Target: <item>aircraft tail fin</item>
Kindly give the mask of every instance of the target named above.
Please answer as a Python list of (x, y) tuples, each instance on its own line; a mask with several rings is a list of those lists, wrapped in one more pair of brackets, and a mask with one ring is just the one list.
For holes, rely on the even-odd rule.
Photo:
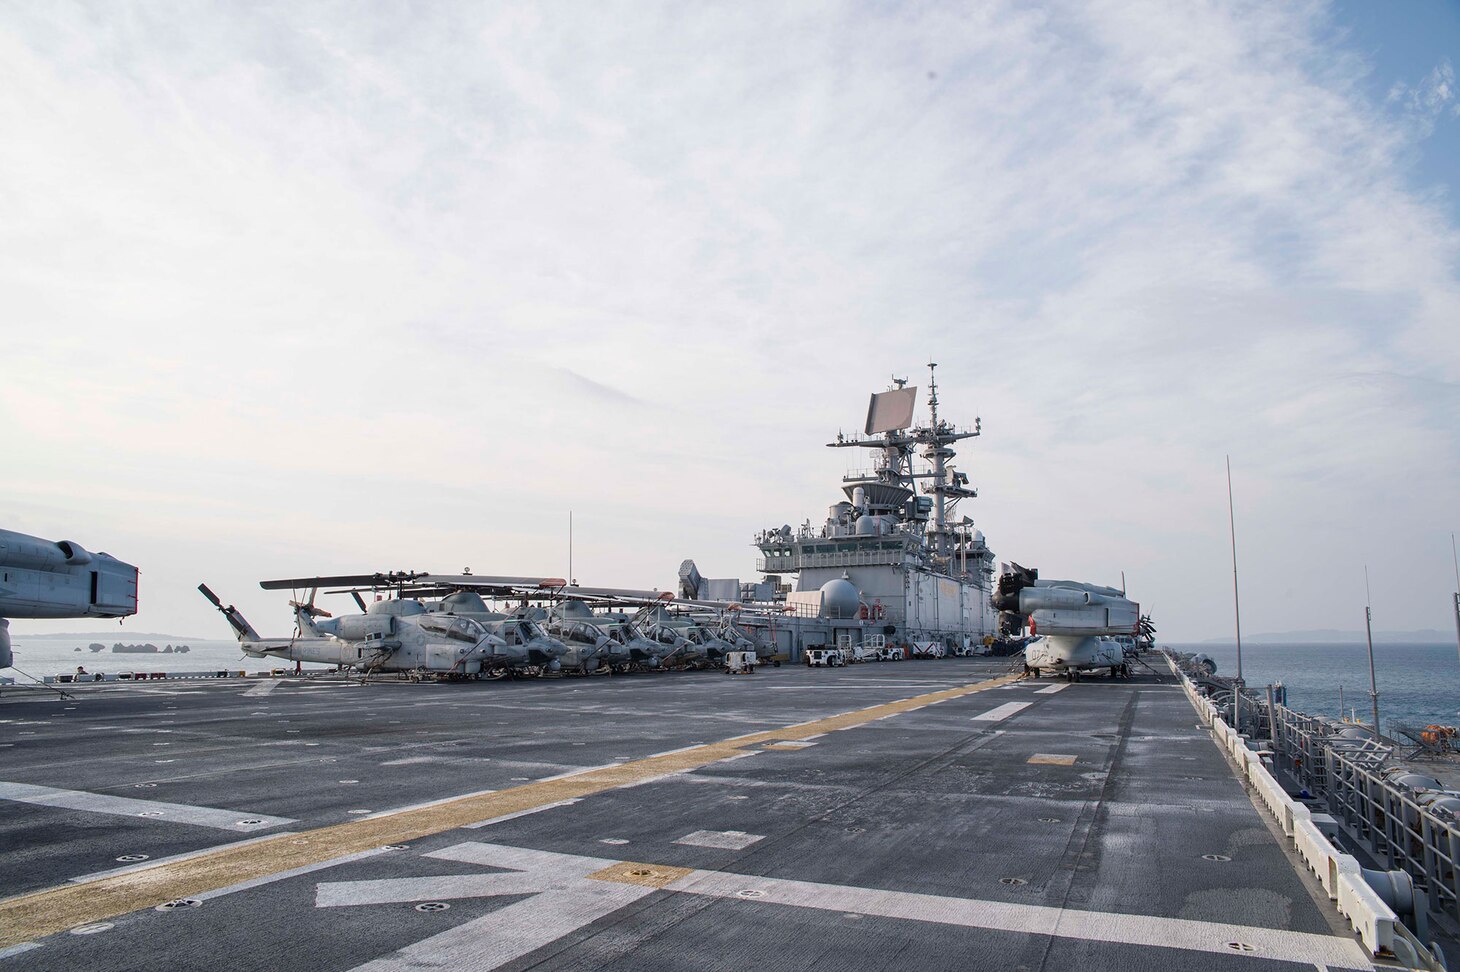
[(235, 632), (237, 638), (241, 643), (251, 641), (260, 641), (261, 639), (257, 632), (234, 606), (230, 605), (225, 607), (217, 596), (204, 584), (199, 584), (198, 589), (223, 615)]

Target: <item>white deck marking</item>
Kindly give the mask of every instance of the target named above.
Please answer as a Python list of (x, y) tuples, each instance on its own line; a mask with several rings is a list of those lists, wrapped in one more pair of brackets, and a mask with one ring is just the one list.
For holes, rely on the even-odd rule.
[(1026, 702), (1010, 702), (996, 707), (972, 718), (971, 721), (990, 722), (997, 722), (1009, 718), (1033, 704)]
[(98, 879), (145, 870), (159, 866), (196, 858), (214, 853), (225, 848), (235, 848), (279, 837), (292, 836), (294, 831), (281, 831), (244, 840), (206, 847), (193, 851), (121, 866), (106, 870), (82, 875), (69, 879), (73, 883), (82, 883)]
[[(1359, 943), (1347, 937), (1156, 916), (1101, 912), (786, 880), (698, 869), (663, 885), (663, 890), (728, 899), (733, 907), (777, 905), (1031, 935), (1170, 949), (1357, 970), (1373, 969)], [(515, 960), (657, 890), (601, 875), (619, 861), (480, 843), (462, 843), (423, 856), (506, 869), (517, 873), (322, 883), (316, 889), (317, 908), (529, 893), (530, 897), (358, 967), (353, 972), (404, 972), (426, 968), (461, 968), (481, 972)], [(1252, 953), (1234, 953), (1227, 945), (1235, 940), (1253, 946)]]
[(369, 858), (392, 852), (382, 848), (375, 848), (256, 878), (218, 889), (192, 895), (196, 900), (205, 901), (237, 892), (247, 890), (279, 881), (328, 868)]
[[(138, 799), (10, 782), (0, 782), (0, 799), (44, 806), (129, 817), (147, 815), (144, 819), (201, 826), (238, 832), (252, 832), (296, 822), (291, 818), (276, 817), (248, 812)], [(258, 822), (245, 824), (244, 819)]]
[(1155, 916), (1084, 911), (1037, 905), (1012, 903), (754, 877), (714, 871), (697, 871), (667, 885), (664, 889), (739, 900), (743, 890), (759, 890), (755, 905), (777, 904), (1026, 934), (1230, 955), (1235, 954), (1226, 943), (1239, 940), (1255, 947), (1249, 957), (1306, 964), (1322, 962), (1336, 968), (1366, 970), (1373, 968), (1358, 942), (1337, 936)]
[(528, 894), (532, 896), (360, 966), (352, 972), (418, 972), (423, 968), (492, 969), (525, 955), (655, 892), (653, 887), (590, 879), (586, 876), (615, 861), (479, 844), (462, 844), (424, 856), (514, 869), (520, 873), (322, 884), (317, 887), (317, 907), (419, 900), (430, 883), (430, 899)]
[(1036, 690), (1035, 694), (1052, 694), (1060, 692), (1069, 687), (1067, 683), (1048, 686)]
[(246, 690), (242, 695), (251, 697), (256, 696), (263, 696), (268, 694), (283, 683), (277, 680), (269, 680)]
[(735, 831), (717, 832), (701, 830), (686, 835), (673, 841), (674, 844), (732, 850), (742, 850), (763, 839), (764, 836)]
[(480, 829), (491, 825), (559, 807), (568, 806), (580, 802), (579, 798), (572, 798), (522, 810), (506, 814), (486, 820), (476, 822), (463, 825), (463, 829)]

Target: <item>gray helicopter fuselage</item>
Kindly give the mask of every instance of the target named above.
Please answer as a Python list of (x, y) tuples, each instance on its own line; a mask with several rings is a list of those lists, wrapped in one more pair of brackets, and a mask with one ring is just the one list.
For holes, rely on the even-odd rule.
[(1076, 635), (1041, 635), (1025, 647), (1025, 664), (1028, 668), (1060, 673), (1120, 667), (1124, 662), (1123, 646), (1112, 639), (1098, 636)]
[(398, 599), (373, 603), (365, 614), (318, 620), (311, 605), (294, 605), (299, 637), (284, 639), (262, 639), (233, 608), (220, 608), (234, 627), (244, 652), (255, 657), (275, 657), (285, 660), (340, 666), (367, 672), (427, 672), (470, 677), (507, 663), (504, 640), (495, 636), (479, 621), (447, 615), (428, 615), (418, 601)]

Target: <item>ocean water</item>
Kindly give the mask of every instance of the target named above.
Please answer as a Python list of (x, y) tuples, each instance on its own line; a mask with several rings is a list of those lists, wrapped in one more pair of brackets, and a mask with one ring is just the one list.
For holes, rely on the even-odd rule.
[[(193, 639), (183, 637), (135, 635), (127, 632), (81, 635), (74, 637), (31, 637), (11, 632), (15, 669), (35, 677), (74, 673), (79, 664), (90, 673), (151, 672), (201, 672), (223, 670), (258, 672), (290, 667), (294, 663), (275, 659), (260, 659), (246, 657), (235, 640)], [(152, 643), (161, 649), (169, 645), (186, 644), (191, 650), (186, 653), (156, 653), (130, 654), (112, 653), (111, 646), (118, 642), (126, 644)], [(93, 643), (104, 644), (105, 650), (93, 653), (88, 646)], [(23, 676), (6, 670), (20, 682), (27, 681)], [(305, 665), (305, 670), (322, 669), (329, 667)]]
[[(1342, 687), (1344, 715), (1355, 714), (1367, 723), (1371, 713), (1367, 648), (1364, 643), (1304, 644), (1251, 644), (1243, 642), (1243, 677), (1248, 686), (1255, 689), (1280, 680), (1288, 689), (1288, 707), (1313, 715), (1340, 716), (1339, 700)], [(1381, 729), (1388, 732), (1394, 723), (1460, 725), (1460, 652), (1455, 644), (1413, 644), (1396, 643), (1374, 645), (1374, 667), (1379, 697)], [(1206, 653), (1218, 664), (1218, 675), (1231, 677), (1236, 674), (1236, 648), (1231, 644), (1170, 645), (1174, 650)]]

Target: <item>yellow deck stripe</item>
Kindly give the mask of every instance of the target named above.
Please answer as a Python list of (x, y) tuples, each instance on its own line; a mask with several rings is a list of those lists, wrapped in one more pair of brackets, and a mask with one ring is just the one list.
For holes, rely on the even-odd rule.
[(560, 779), (540, 781), (511, 788), (245, 844), (142, 870), (58, 886), (0, 901), (0, 948), (31, 941), (83, 924), (107, 920), (124, 914), (392, 844), (402, 844), (492, 818), (608, 791), (666, 774), (696, 769), (743, 753), (768, 742), (789, 741), (862, 724), (1017, 681), (1020, 676), (1010, 675), (843, 713), (810, 722), (752, 734), (589, 771)]

